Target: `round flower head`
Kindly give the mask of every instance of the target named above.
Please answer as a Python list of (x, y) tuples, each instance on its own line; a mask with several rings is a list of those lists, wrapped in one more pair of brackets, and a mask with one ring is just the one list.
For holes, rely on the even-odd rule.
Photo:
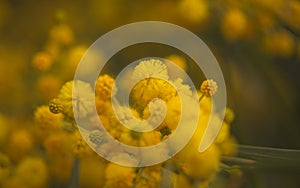
[(155, 77), (156, 77), (167, 80), (169, 78), (166, 65), (163, 64), (163, 62), (157, 59), (149, 59), (151, 60), (146, 60), (142, 61), (134, 68), (133, 75), (133, 79), (136, 80), (141, 80), (146, 78)]
[(181, 0), (180, 2), (179, 0), (178, 8), (179, 10), (182, 14), (188, 21), (196, 23), (203, 22), (209, 15), (208, 7), (207, 6), (206, 1), (194, 0)]
[[(113, 87), (115, 80), (108, 75), (106, 74), (99, 77), (96, 83), (95, 92), (96, 92), (96, 96), (100, 97), (103, 101), (104, 100), (111, 98), (112, 97), (110, 96), (115, 94), (115, 90), (114, 91)], [(112, 93), (113, 91), (114, 93)]]
[(61, 24), (54, 26), (50, 31), (49, 36), (52, 42), (56, 43), (60, 45), (70, 45), (74, 40), (73, 32), (69, 26), (65, 24)]
[[(85, 117), (92, 112), (93, 108), (94, 101), (92, 100), (94, 96), (91, 88), (89, 84), (85, 82), (78, 80), (74, 81), (70, 81), (68, 82), (62, 87), (58, 96), (58, 99), (60, 99), (63, 105), (63, 108), (62, 113), (68, 117), (71, 118), (75, 117), (74, 116), (73, 111), (73, 107), (74, 107), (76, 114), (82, 118)], [(73, 93), (73, 84), (75, 85), (76, 89), (76, 93)]]
[(49, 102), (49, 109), (52, 113), (57, 114), (62, 112), (63, 110), (63, 105), (61, 100), (57, 98), (53, 99)]
[(46, 71), (50, 69), (53, 63), (53, 59), (52, 58), (48, 53), (44, 52), (39, 52), (35, 54), (33, 58), (32, 63), (33, 67), (37, 69), (39, 71)]
[(201, 85), (200, 90), (202, 93), (206, 95), (206, 97), (211, 97), (216, 94), (217, 90), (218, 87), (216, 82), (213, 80), (205, 80)]
[(20, 178), (20, 179), (23, 183), (23, 187), (30, 187), (35, 188), (40, 187), (44, 187), (47, 185), (48, 177), (48, 169), (43, 159), (34, 157), (29, 157), (20, 162), (16, 169), (16, 176)]
[(221, 26), (222, 33), (227, 40), (229, 41), (233, 41), (243, 36), (247, 29), (247, 20), (244, 14), (241, 10), (235, 9), (233, 9), (229, 11), (224, 15)]
[(52, 75), (44, 75), (39, 78), (36, 85), (37, 91), (39, 98), (44, 100), (47, 101), (55, 97), (57, 94), (62, 84), (60, 79), (56, 76), (51, 74)]

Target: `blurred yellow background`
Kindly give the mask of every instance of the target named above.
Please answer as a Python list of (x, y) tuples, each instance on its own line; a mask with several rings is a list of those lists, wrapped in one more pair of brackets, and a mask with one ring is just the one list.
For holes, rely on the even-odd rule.
[[(72, 79), (77, 64), (88, 47), (103, 34), (119, 26), (133, 22), (149, 20), (170, 22), (188, 29), (200, 37), (209, 47), (216, 57), (223, 71), (227, 88), (228, 105), (235, 112), (236, 118), (232, 125), (232, 133), (237, 139), (240, 144), (296, 149), (300, 149), (300, 90), (300, 29), (300, 1), (296, 0), (226, 0), (222, 1), (196, 0), (155, 0), (133, 1), (115, 0), (65, 1), (36, 1), (0, 0), (0, 121), (4, 121), (12, 127), (19, 127), (26, 126), (33, 118), (33, 112), (39, 105), (48, 104), (49, 100), (56, 96), (63, 83)], [(165, 46), (152, 44), (131, 46), (114, 57), (106, 71), (116, 76), (121, 68), (136, 59), (149, 56), (160, 56), (164, 57), (178, 53), (186, 59), (188, 72), (195, 83), (200, 84), (204, 77), (198, 77), (198, 72), (193, 69), (194, 64), (185, 54)], [(250, 171), (244, 187), (299, 187), (299, 177), (296, 173), (285, 170), (273, 171), (269, 170), (257, 171)], [(9, 133), (1, 137), (8, 139)], [(0, 134), (6, 134), (0, 128)], [(0, 151), (4, 150), (2, 145)]]

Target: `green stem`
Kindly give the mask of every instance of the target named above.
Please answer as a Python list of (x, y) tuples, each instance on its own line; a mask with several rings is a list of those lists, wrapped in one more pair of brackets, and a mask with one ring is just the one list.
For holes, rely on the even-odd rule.
[(67, 187), (72, 188), (78, 188), (79, 186), (79, 164), (80, 162), (79, 158), (76, 157), (74, 160), (71, 173), (71, 177), (69, 182), (69, 186)]

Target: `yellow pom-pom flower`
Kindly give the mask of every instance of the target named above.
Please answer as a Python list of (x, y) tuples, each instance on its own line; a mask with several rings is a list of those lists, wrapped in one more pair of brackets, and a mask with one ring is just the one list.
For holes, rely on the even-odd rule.
[[(88, 83), (78, 80), (74, 81), (70, 81), (65, 84), (61, 89), (58, 96), (58, 99), (60, 99), (62, 103), (63, 107), (62, 113), (68, 117), (70, 118), (74, 118), (73, 106), (74, 106), (74, 110), (79, 117), (83, 118), (87, 116), (89, 114), (93, 112), (93, 107), (94, 103), (93, 99), (94, 95), (92, 91), (91, 87)], [(76, 89), (76, 93), (73, 93), (73, 84), (75, 85)]]
[(113, 90), (113, 86), (115, 81), (113, 78), (106, 74), (105, 74), (101, 76), (100, 75), (96, 82), (95, 90), (96, 94), (99, 98), (103, 100), (106, 100), (110, 98), (116, 93), (112, 93), (112, 91), (116, 92), (117, 91)]
[(49, 135), (59, 130), (62, 126), (63, 122), (63, 118), (61, 114), (55, 114), (51, 112), (50, 113), (49, 107), (44, 105), (37, 108), (34, 113), (34, 120), (35, 124), (37, 127), (37, 129), (35, 129), (37, 135), (38, 140), (43, 140)]
[(190, 153), (187, 153), (184, 161), (180, 166), (183, 173), (192, 178), (199, 179), (208, 179), (216, 174), (219, 169), (220, 154), (218, 149), (215, 145), (211, 145), (207, 150), (202, 153), (201, 153), (196, 150)]

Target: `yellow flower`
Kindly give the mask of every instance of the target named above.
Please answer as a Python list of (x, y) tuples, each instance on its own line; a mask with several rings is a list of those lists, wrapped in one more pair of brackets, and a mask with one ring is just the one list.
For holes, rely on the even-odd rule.
[(35, 54), (33, 58), (32, 63), (33, 67), (40, 71), (46, 71), (50, 69), (52, 67), (53, 61), (52, 57), (46, 52), (39, 52)]
[(235, 116), (234, 112), (229, 108), (227, 107), (225, 110), (225, 112), (224, 121), (229, 124), (232, 123), (233, 119), (234, 121)]
[(186, 188), (190, 188), (192, 187), (191, 184), (187, 178), (187, 177), (182, 174), (180, 174), (172, 173), (171, 179), (173, 187), (174, 188), (182, 188), (182, 187)]
[(87, 144), (81, 135), (79, 131), (75, 131), (73, 136), (73, 152), (74, 156), (81, 158), (89, 155), (93, 152), (89, 146)]
[(34, 121), (37, 128), (35, 131), (37, 137), (40, 141), (45, 139), (46, 137), (54, 132), (58, 131), (62, 126), (63, 122), (63, 118), (61, 114), (55, 114), (51, 113), (48, 106), (41, 106), (37, 108), (34, 113)]
[(59, 24), (55, 26), (50, 30), (49, 37), (51, 42), (56, 43), (60, 45), (70, 45), (72, 43), (74, 39), (73, 32), (68, 25), (64, 24)]
[(218, 145), (220, 149), (220, 151), (223, 157), (224, 156), (235, 156), (237, 153), (237, 149), (238, 145), (236, 140), (232, 137), (230, 137), (228, 138)]
[(80, 187), (85, 187), (98, 188), (103, 187), (105, 182), (104, 179), (104, 172), (106, 165), (98, 156), (94, 157), (90, 157), (84, 158), (80, 161), (79, 182)]
[(157, 98), (161, 98), (162, 100), (167, 101), (171, 99), (172, 97), (176, 96), (177, 93), (174, 87), (168, 82), (164, 80), (157, 78), (150, 78), (142, 80), (135, 85), (131, 92), (130, 96), (132, 100), (131, 102), (133, 107), (138, 111), (142, 112), (152, 99)]
[(184, 70), (185, 71), (187, 71), (187, 65), (185, 60), (182, 56), (176, 55), (175, 54), (173, 55), (167, 56), (166, 59), (167, 59), (174, 63)]
[(34, 145), (32, 136), (28, 131), (18, 129), (20, 130), (14, 130), (12, 133), (8, 143), (9, 143), (8, 148), (8, 153), (12, 161), (18, 161), (20, 160), (32, 150)]
[(188, 21), (195, 22), (200, 22), (204, 21), (207, 18), (209, 13), (207, 5), (205, 1), (201, 0), (181, 0), (179, 3), (179, 9), (181, 12), (182, 16), (186, 18)]
[(45, 163), (41, 158), (34, 157), (30, 157), (25, 159), (17, 166), (16, 171), (16, 176), (20, 179), (23, 184), (29, 188), (37, 188), (46, 187), (48, 179), (48, 169)]
[(40, 98), (44, 100), (49, 100), (55, 97), (57, 94), (61, 86), (61, 80), (56, 77), (57, 76), (51, 75), (47, 75), (40, 77), (37, 82), (37, 91)]
[[(73, 107), (74, 104), (74, 109), (76, 113), (76, 115), (80, 116), (80, 118), (84, 118), (85, 117), (89, 114), (93, 112), (93, 107), (94, 103), (93, 99), (94, 95), (89, 84), (79, 80), (75, 80), (77, 81), (70, 81), (64, 84), (59, 93), (58, 98), (59, 99), (61, 100), (63, 105), (63, 109), (62, 113), (68, 117), (70, 118), (74, 118)], [(76, 89), (76, 93), (73, 93), (73, 84), (75, 85)]]
[(132, 78), (135, 80), (141, 80), (147, 78), (155, 77), (167, 80), (169, 79), (167, 68), (165, 64), (161, 61), (157, 59), (148, 59), (150, 60), (145, 60), (140, 62), (134, 69)]
[(182, 171), (188, 176), (192, 178), (199, 179), (208, 179), (213, 176), (218, 172), (219, 168), (220, 154), (218, 149), (215, 145), (211, 145), (207, 150), (202, 153), (198, 152), (198, 150), (194, 150), (194, 152), (188, 153), (187, 152), (186, 157), (184, 161), (180, 166)]
[(224, 122), (223, 122), (222, 126), (215, 141), (215, 143), (221, 143), (225, 141), (230, 135), (230, 129), (229, 124), (228, 124)]
[(72, 167), (73, 163), (73, 160), (68, 158), (57, 158), (59, 159), (55, 159), (50, 162), (49, 165), (48, 164), (51, 174), (57, 180), (63, 182), (68, 182), (70, 178), (71, 174)]
[(228, 11), (223, 18), (221, 25), (222, 34), (224, 35), (225, 39), (229, 40), (227, 41), (232, 41), (236, 40), (244, 35), (247, 30), (247, 20), (244, 14), (241, 10), (237, 9), (233, 9), (229, 11)]
[[(97, 79), (95, 88), (96, 96), (97, 96), (102, 100), (106, 100), (111, 98), (112, 95), (113, 97), (116, 92), (116, 90), (113, 90), (113, 86), (115, 81), (113, 78), (106, 74), (104, 74)], [(115, 93), (112, 93), (113, 92)]]
[(167, 110), (168, 110), (164, 121), (165, 125), (172, 130), (175, 130), (179, 122), (181, 115), (181, 102), (179, 98), (180, 97), (173, 97), (172, 99), (167, 102)]
[(87, 50), (87, 47), (85, 46), (79, 45), (71, 48), (68, 54), (68, 57), (66, 61), (66, 65), (68, 70), (63, 70), (68, 72), (71, 76), (73, 76), (78, 65), (81, 59)]
[(272, 33), (268, 33), (263, 40), (263, 46), (266, 51), (267, 52), (275, 56), (283, 57), (287, 57), (291, 56), (294, 50), (295, 44), (295, 42), (292, 35), (286, 31), (282, 30)]
[(202, 93), (206, 95), (206, 97), (211, 97), (216, 94), (217, 90), (218, 87), (216, 82), (213, 80), (205, 80), (201, 85), (200, 90)]
[(46, 152), (47, 155), (54, 160), (59, 159), (61, 159), (68, 160), (73, 158), (72, 153), (72, 138), (70, 134), (62, 131), (60, 132), (58, 132), (51, 135), (46, 138), (43, 144), (45, 148)]
[(132, 187), (134, 178), (136, 177), (135, 170), (134, 168), (121, 166), (111, 163), (109, 164), (108, 164), (105, 170), (105, 181), (106, 179), (105, 186), (106, 186), (110, 188), (121, 188), (119, 187), (126, 188), (130, 188)]

